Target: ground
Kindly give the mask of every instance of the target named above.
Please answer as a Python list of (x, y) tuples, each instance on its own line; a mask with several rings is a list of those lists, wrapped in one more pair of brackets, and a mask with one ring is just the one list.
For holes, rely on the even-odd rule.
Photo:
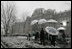
[[(11, 48), (61, 48), (61, 45), (58, 45), (54, 47), (50, 45), (45, 45), (47, 46), (40, 45), (36, 43), (35, 44), (33, 40), (29, 41), (28, 41), (26, 37), (22, 37), (18, 36), (16, 37), (1, 37), (1, 39), (4, 43), (5, 41), (5, 45), (6, 43), (8, 47)], [(65, 47), (70, 48), (70, 45), (66, 45)], [(62, 44), (62, 46), (63, 46), (63, 45)]]

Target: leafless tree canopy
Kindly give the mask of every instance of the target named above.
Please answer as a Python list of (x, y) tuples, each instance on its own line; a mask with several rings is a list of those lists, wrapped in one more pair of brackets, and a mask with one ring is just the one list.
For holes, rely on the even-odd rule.
[[(15, 13), (16, 13), (15, 4), (14, 2), (4, 1), (6, 2), (2, 1), (1, 4), (1, 26), (3, 26), (3, 28), (6, 35), (8, 33), (9, 29), (13, 28), (11, 27), (13, 23), (15, 23), (16, 18)], [(2, 28), (2, 27), (1, 27), (1, 28)]]

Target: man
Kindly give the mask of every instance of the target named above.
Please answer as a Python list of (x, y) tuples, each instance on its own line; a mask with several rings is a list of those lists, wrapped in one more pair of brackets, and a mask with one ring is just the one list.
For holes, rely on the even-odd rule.
[(36, 32), (35, 37), (35, 41), (38, 41), (39, 37), (39, 32)]
[(40, 32), (40, 41), (43, 46), (44, 44), (44, 32), (43, 27)]
[(49, 44), (48, 43), (48, 34), (45, 30), (44, 40), (45, 38), (45, 45)]
[(51, 45), (55, 46), (56, 43), (55, 43), (57, 39), (57, 35), (55, 35), (49, 34), (49, 40), (51, 43)]
[(64, 30), (59, 30), (59, 33), (61, 33), (61, 38), (62, 36), (61, 40), (64, 44), (66, 41), (65, 37), (66, 39), (66, 36)]
[(30, 41), (31, 36), (32, 35), (28, 34), (28, 40)]
[(55, 46), (56, 36), (57, 35), (52, 35), (51, 38), (52, 38), (51, 41), (51, 45)]

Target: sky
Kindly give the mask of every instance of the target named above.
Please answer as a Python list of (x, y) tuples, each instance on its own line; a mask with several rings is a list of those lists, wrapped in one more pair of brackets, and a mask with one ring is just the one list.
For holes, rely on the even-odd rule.
[(50, 9), (54, 9), (58, 12), (67, 10), (71, 8), (71, 1), (14, 1), (16, 2), (17, 12), (17, 16), (20, 20), (21, 19), (23, 14), (26, 15), (31, 16), (35, 9), (38, 8)]

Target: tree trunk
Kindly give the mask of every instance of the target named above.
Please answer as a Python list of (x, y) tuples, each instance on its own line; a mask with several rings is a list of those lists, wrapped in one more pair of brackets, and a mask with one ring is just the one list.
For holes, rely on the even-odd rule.
[(5, 35), (8, 35), (8, 29), (6, 27), (5, 31)]
[(13, 25), (11, 28), (11, 36), (13, 33)]

